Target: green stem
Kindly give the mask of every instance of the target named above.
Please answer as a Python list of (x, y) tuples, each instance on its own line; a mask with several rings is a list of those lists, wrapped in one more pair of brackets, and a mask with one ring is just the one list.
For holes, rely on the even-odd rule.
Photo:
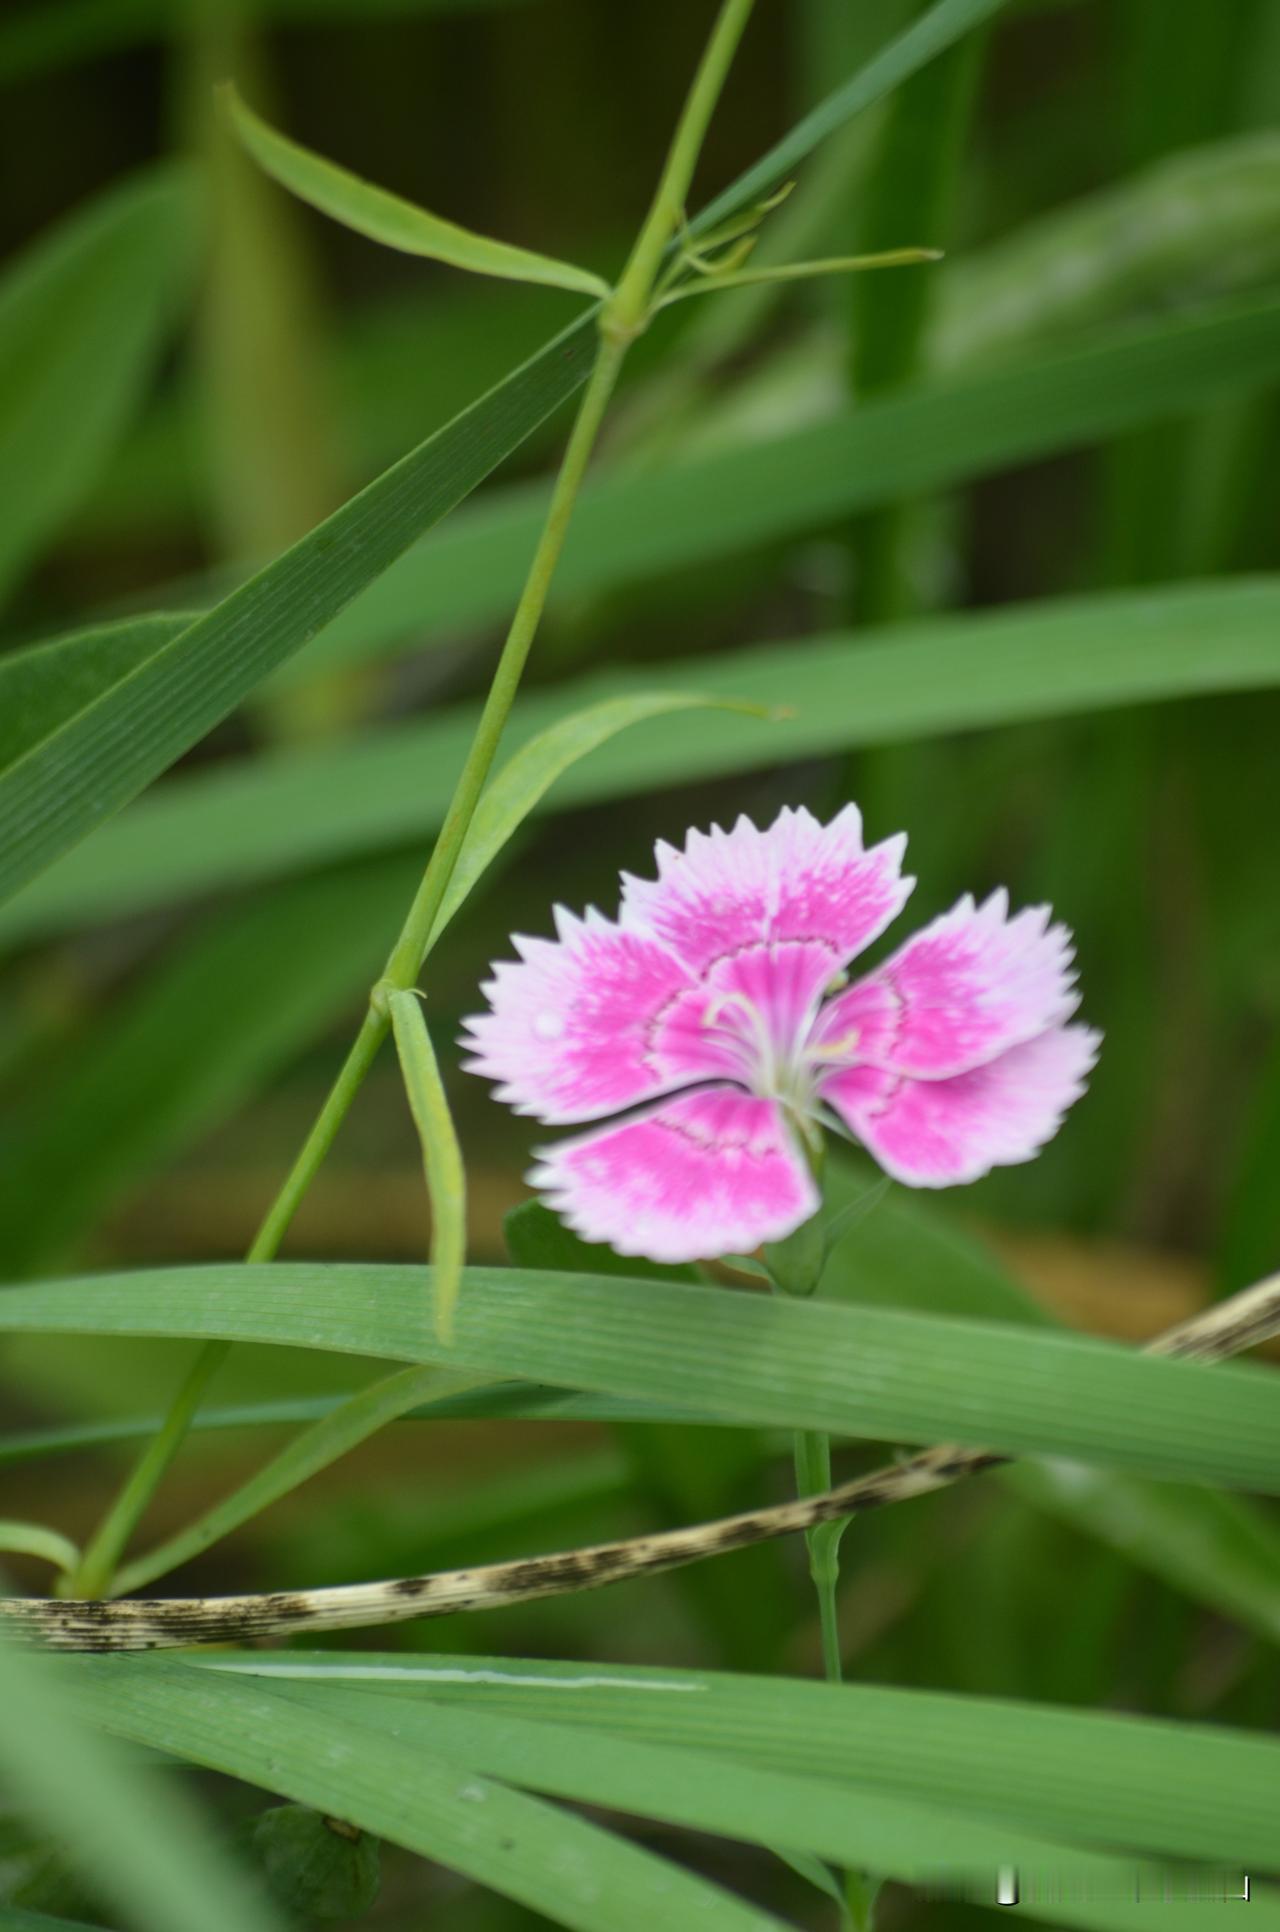
[(127, 1596), (199, 1555), (406, 1412), (475, 1386), (483, 1379), (476, 1375), (444, 1373), (435, 1367), (411, 1367), (369, 1384), (294, 1438), (247, 1481), (174, 1536), (118, 1570), (112, 1593)]
[(666, 248), (680, 227), (693, 174), (710, 119), (749, 16), (754, 0), (724, 0), (686, 101), (650, 209), (616, 289), (605, 310), (601, 326), (626, 338), (638, 333), (647, 323), (651, 293)]
[[(59, 1593), (73, 1599), (108, 1596), (120, 1559), (150, 1501), (182, 1445), (207, 1388), (231, 1350), (231, 1343), (220, 1339), (205, 1343), (175, 1395), (161, 1426), (118, 1493), (75, 1570), (62, 1581)], [(331, 1144), (389, 1026), (388, 1018), (370, 1009), (311, 1131), (247, 1252), (247, 1262), (264, 1262), (273, 1258), (297, 1207)]]
[[(818, 1601), (824, 1669), (828, 1682), (841, 1683), (843, 1674), (838, 1618), (839, 1544), (844, 1525), (838, 1522), (819, 1525), (805, 1533), (810, 1571)], [(794, 1440), (797, 1497), (823, 1493), (832, 1487), (830, 1437), (824, 1432), (797, 1431)]]
[(204, 1345), (180, 1387), (161, 1426), (133, 1470), (86, 1549), (78, 1567), (60, 1582), (57, 1594), (71, 1598), (92, 1598), (106, 1595), (125, 1545), (182, 1443), (208, 1385), (227, 1356), (231, 1343), (220, 1339)]
[(590, 454), (626, 353), (627, 341), (602, 331), (597, 355), (566, 449), (536, 551), (474, 737), (437, 842), (385, 971), (385, 980), (398, 991), (413, 987), (430, 942), (432, 930), (504, 730), (546, 601)]
[[(684, 106), (650, 210), (615, 292), (601, 309), (598, 349), (556, 480), (543, 528), (470, 749), (426, 870), (359, 1033), (310, 1133), (248, 1251), (248, 1262), (272, 1260), (390, 1027), (385, 988), (408, 990), (415, 982), (431, 941), (433, 928), (491, 767), (540, 621), (585, 471), (629, 344), (649, 320), (654, 280), (664, 253), (676, 231), (708, 123), (754, 0), (724, 0)], [(230, 1349), (228, 1341), (206, 1343), (188, 1373), (163, 1423), (106, 1515), (63, 1594), (82, 1597), (106, 1595), (129, 1538), (181, 1445), (206, 1388)]]

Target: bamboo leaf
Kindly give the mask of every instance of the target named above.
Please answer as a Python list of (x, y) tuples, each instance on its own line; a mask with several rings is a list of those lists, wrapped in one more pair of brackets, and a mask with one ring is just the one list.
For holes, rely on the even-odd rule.
[(235, 130), (248, 152), (277, 182), (321, 212), (374, 242), (484, 275), (560, 288), (598, 297), (610, 294), (610, 284), (588, 270), (470, 232), (362, 179), (286, 137), (255, 114), (228, 83), (221, 91)]
[(1250, 1365), (1212, 1365), (1137, 1354), (1100, 1341), (1021, 1326), (947, 1319), (820, 1301), (786, 1301), (685, 1284), (473, 1267), (466, 1269), (454, 1343), (445, 1347), (435, 1333), (432, 1300), (418, 1268), (278, 1262), (267, 1266), (212, 1266), (61, 1280), (13, 1287), (0, 1294), (0, 1331), (221, 1337), (338, 1350), (676, 1405), (692, 1419), (831, 1432), (889, 1441), (956, 1441), (1010, 1453), (1057, 1456), (1159, 1476), (1280, 1494), (1280, 1412), (1271, 1371)]
[(466, 1251), (466, 1176), (461, 1150), (418, 995), (413, 992), (388, 989), (386, 997), (407, 1097), (419, 1138), (432, 1217), (430, 1253), (433, 1279), (433, 1301), (437, 1336), (445, 1345), (452, 1339), (454, 1311), (460, 1287)]
[(195, 271), (199, 210), (189, 178), (174, 170), (154, 170), (117, 185), (43, 236), (8, 271), (0, 285), (0, 495), (6, 510), (0, 526), (0, 599), (5, 595), (96, 479), (138, 404)]
[[(1280, 578), (1243, 578), (949, 616), (903, 626), (765, 646), (662, 670), (668, 689), (694, 688), (757, 707), (763, 716), (670, 715), (659, 732), (639, 731), (567, 770), (548, 801), (554, 809), (702, 778), (787, 764), (837, 750), (1218, 691), (1264, 689), (1280, 683)], [(90, 851), (72, 856), (0, 914), (0, 934), (9, 939), (70, 929), (221, 885), (277, 876), (343, 856), (419, 839), (441, 824), (451, 782), (474, 728), (474, 711), (463, 708), (339, 745), (265, 759), (174, 783), (99, 835)], [(528, 695), (517, 703), (507, 735), (518, 746), (564, 713), (618, 696), (626, 677), (615, 673)], [(789, 710), (786, 723), (767, 722), (768, 714)]]

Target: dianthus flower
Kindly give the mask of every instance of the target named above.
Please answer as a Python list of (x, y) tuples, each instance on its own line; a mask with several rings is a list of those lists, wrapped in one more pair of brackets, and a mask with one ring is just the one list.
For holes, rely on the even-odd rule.
[(559, 939), (513, 938), (519, 961), (498, 964), (484, 988), (490, 1010), (467, 1021), (468, 1069), (500, 1083), (495, 1096), (547, 1124), (603, 1123), (540, 1151), (529, 1180), (582, 1238), (664, 1262), (713, 1258), (781, 1239), (816, 1213), (821, 1199), (808, 1154), (826, 1125), (853, 1135), (898, 1182), (932, 1188), (973, 1181), (998, 1166), (1029, 1160), (1055, 1132), (1096, 1058), (1099, 1035), (1068, 1020), (1076, 1008), (1070, 936), (1041, 906), (1011, 916), (1003, 889), (977, 905), (969, 895), (852, 985), (844, 970), (897, 917), (916, 882), (901, 874), (905, 835), (864, 848), (860, 812), (850, 804), (824, 827), (805, 809), (785, 808), (765, 831), (742, 816), (731, 831), (689, 832), (683, 852), (659, 842), (656, 881), (624, 876), (619, 919), (554, 911)]

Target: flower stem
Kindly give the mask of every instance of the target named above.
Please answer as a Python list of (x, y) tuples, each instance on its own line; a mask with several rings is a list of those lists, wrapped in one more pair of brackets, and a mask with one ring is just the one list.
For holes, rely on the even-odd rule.
[[(628, 348), (649, 321), (654, 281), (666, 248), (679, 228), (690, 183), (712, 113), (754, 0), (724, 0), (683, 108), (650, 209), (616, 289), (602, 307), (596, 356), (572, 427), (535, 552), (474, 737), (427, 867), (355, 1041), (292, 1168), (273, 1202), (246, 1256), (249, 1262), (271, 1261), (390, 1028), (385, 987), (406, 990), (414, 985), (431, 942), (433, 927), (496, 754), (539, 623), (586, 469)], [(231, 1343), (219, 1339), (203, 1346), (158, 1431), (119, 1493), (62, 1593), (70, 1597), (106, 1596), (126, 1544), (187, 1434), (208, 1384), (226, 1357)]]
[[(828, 1682), (841, 1683), (843, 1672), (838, 1620), (839, 1544), (844, 1525), (840, 1522), (818, 1525), (805, 1533), (810, 1571), (818, 1601), (824, 1669)], [(826, 1432), (798, 1431), (793, 1439), (797, 1497), (803, 1498), (832, 1488), (830, 1439)]]

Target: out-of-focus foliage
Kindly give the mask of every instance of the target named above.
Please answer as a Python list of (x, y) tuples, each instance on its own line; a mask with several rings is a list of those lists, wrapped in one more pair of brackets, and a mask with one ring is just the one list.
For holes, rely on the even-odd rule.
[[(593, 342), (589, 295), (485, 280), (373, 246), (235, 165), (206, 110), (210, 80), (233, 77), (276, 127), (470, 231), (609, 274), (624, 258), (713, 7), (560, 0), (20, 0), (1, 22), (0, 496), (0, 1275), (113, 1268), (122, 1280), (24, 1281), (0, 1307), (0, 1515), (84, 1538), (200, 1334), (241, 1338), (145, 1531), (136, 1576), (203, 1593), (350, 1582), (582, 1544), (776, 1500), (791, 1426), (842, 1430), (841, 1474), (948, 1431), (1051, 1458), (860, 1520), (845, 1536), (841, 1631), (851, 1690), (809, 1685), (818, 1639), (799, 1550), (769, 1545), (666, 1577), (381, 1634), (378, 1650), (95, 1662), (32, 1675), (1, 1750), (0, 1924), (220, 1925), (347, 1916), (371, 1929), (835, 1925), (824, 1859), (884, 1875), (876, 1927), (970, 1932), (982, 1908), (920, 1893), (916, 1847), (1074, 1861), (1099, 1895), (1161, 1860), (1253, 1861), (1253, 1919), (1276, 1925), (1273, 1726), (1280, 1709), (1274, 1362), (1217, 1370), (1132, 1358), (1064, 1328), (1141, 1339), (1280, 1259), (1280, 907), (1273, 856), (1280, 696), (1280, 569), (1272, 481), (1280, 395), (1280, 0), (759, 0), (697, 177), (694, 229), (796, 183), (762, 224), (754, 264), (912, 244), (945, 249), (937, 267), (681, 303), (638, 343), (577, 514), (505, 754), (434, 937), (425, 1015), (467, 1164), (467, 1252), (453, 1365), (430, 1325), (421, 1157), (390, 1060), (370, 1080), (274, 1276), (237, 1265), (358, 1020), (443, 815), (546, 504), (550, 464)], [(453, 1039), (492, 957), (652, 865), (654, 839), (802, 800), (824, 816), (854, 796), (874, 837), (907, 829), (925, 917), (971, 887), (1052, 903), (1077, 933), (1085, 1016), (1106, 1034), (1091, 1092), (1045, 1156), (920, 1211), (896, 1189), (840, 1243), (812, 1307), (612, 1267), (519, 1204), (533, 1130), (459, 1073)], [(196, 1765), (221, 1846), (168, 1803), (152, 1753)], [(1056, 1901), (1042, 1922), (1125, 1927), (1160, 1907)], [(49, 1563), (7, 1552), (14, 1587), (45, 1590)], [(277, 1877), (249, 1895), (255, 1842)]]

